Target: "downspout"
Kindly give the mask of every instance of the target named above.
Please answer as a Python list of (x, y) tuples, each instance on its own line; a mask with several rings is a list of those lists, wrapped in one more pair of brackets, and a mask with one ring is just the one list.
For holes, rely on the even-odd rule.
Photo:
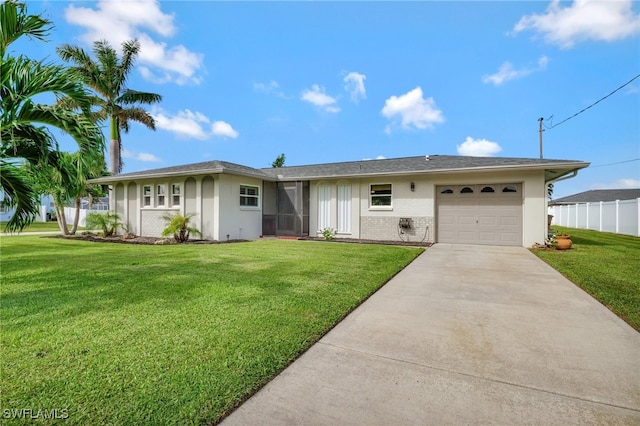
[[(550, 180), (545, 182), (546, 184), (546, 189), (550, 183), (551, 184), (568, 179), (576, 177), (578, 173), (578, 169), (574, 169), (569, 175), (562, 176), (558, 178)], [(545, 197), (545, 211), (547, 215), (549, 214), (548, 205), (548, 197)], [(546, 227), (548, 233), (548, 227)]]

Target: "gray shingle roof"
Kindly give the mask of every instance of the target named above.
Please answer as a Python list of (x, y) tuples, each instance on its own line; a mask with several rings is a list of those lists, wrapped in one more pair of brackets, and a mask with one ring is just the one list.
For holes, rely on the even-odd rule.
[(425, 156), (372, 160), (367, 160), (276, 168), (257, 169), (223, 161), (212, 161), (124, 174), (96, 179), (91, 182), (108, 183), (129, 180), (136, 178), (152, 178), (164, 176), (192, 175), (210, 173), (227, 173), (244, 175), (269, 180), (302, 180), (383, 175), (403, 175), (457, 171), (489, 170), (494, 169), (521, 169), (525, 168), (544, 169), (548, 180), (564, 175), (574, 170), (586, 167), (590, 164), (575, 160), (540, 159), (522, 158), (450, 156), (446, 155)]
[(165, 176), (192, 175), (210, 173), (228, 173), (254, 177), (271, 180), (274, 178), (270, 175), (265, 173), (259, 169), (223, 161), (214, 160), (212, 161), (189, 164), (129, 173), (122, 174), (115, 176), (110, 176), (92, 180), (92, 182), (101, 183), (107, 183), (115, 181), (128, 180), (136, 178), (149, 178)]
[(266, 173), (282, 179), (301, 179), (324, 178), (358, 176), (394, 174), (413, 174), (431, 172), (494, 168), (524, 167), (551, 168), (555, 166), (565, 166), (569, 163), (581, 163), (580, 168), (588, 166), (588, 163), (571, 160), (559, 160), (497, 157), (478, 157), (437, 155), (373, 160), (368, 160), (277, 168), (265, 168), (261, 170)]
[(591, 190), (576, 194), (556, 199), (549, 202), (549, 205), (599, 202), (601, 201), (606, 202), (618, 200), (627, 200), (640, 198), (640, 188), (638, 189), (615, 189)]

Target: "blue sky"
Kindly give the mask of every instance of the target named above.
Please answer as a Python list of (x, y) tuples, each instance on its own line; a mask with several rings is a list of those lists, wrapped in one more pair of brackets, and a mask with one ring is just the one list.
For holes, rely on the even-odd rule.
[(21, 42), (16, 48), (34, 58), (58, 62), (54, 47), (65, 42), (90, 49), (92, 41), (105, 38), (118, 48), (123, 39), (138, 38), (142, 48), (128, 87), (161, 94), (164, 101), (150, 110), (158, 123), (155, 133), (137, 124), (123, 137), (125, 172), (212, 160), (225, 160), (255, 167), (268, 167), (281, 152), (286, 154), (286, 165), (295, 165), (431, 154), (539, 157), (538, 118), (544, 117), (544, 157), (588, 161), (593, 165), (575, 178), (556, 184), (556, 197), (592, 189), (640, 187), (640, 77), (590, 109), (556, 127), (550, 128), (590, 105), (640, 74), (640, 3), (628, 1), (522, 2), (303, 2), (113, 1), (27, 1), (30, 13), (41, 13), (55, 24), (48, 43)]

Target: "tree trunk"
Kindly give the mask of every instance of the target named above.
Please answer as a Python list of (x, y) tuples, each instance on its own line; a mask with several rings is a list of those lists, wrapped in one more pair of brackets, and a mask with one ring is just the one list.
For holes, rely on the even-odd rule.
[(117, 138), (110, 141), (110, 171), (112, 175), (118, 175), (120, 172), (120, 166), (121, 162), (120, 155), (121, 155), (120, 150), (120, 144)]
[(116, 175), (120, 173), (121, 169), (121, 147), (117, 116), (110, 116), (110, 171), (112, 175)]
[(56, 202), (55, 208), (56, 210), (57, 220), (60, 230), (61, 231), (63, 235), (69, 235), (69, 232), (67, 227), (65, 214), (64, 210), (64, 206), (59, 206)]
[(80, 213), (81, 199), (76, 197), (75, 202), (75, 214), (73, 223), (72, 228), (70, 231), (70, 235), (75, 235), (78, 225)]

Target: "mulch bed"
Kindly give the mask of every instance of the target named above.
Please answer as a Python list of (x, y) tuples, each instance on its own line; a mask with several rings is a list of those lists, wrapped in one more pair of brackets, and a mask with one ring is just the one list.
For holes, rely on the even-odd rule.
[[(164, 245), (177, 244), (176, 240), (166, 238), (146, 237), (136, 236), (129, 238), (124, 238), (123, 236), (103, 237), (99, 235), (88, 233), (84, 233), (77, 235), (59, 235), (51, 236), (51, 238), (57, 238), (70, 239), (94, 242), (109, 243), (131, 244), (148, 245)], [(182, 244), (222, 244), (240, 242), (246, 242), (250, 240), (239, 240), (217, 241), (209, 240), (191, 239)]]
[[(123, 236), (104, 237), (93, 233), (86, 232), (76, 235), (60, 235), (48, 236), (45, 238), (57, 238), (70, 239), (94, 242), (107, 243), (131, 244), (148, 245), (163, 245), (178, 244), (171, 238), (163, 238), (149, 237), (133, 236), (126, 238)], [(320, 237), (298, 237), (294, 238), (282, 238), (285, 239), (307, 241), (330, 242), (341, 243), (364, 244), (376, 244), (406, 246), (423, 247), (429, 247), (434, 244), (427, 242), (411, 242), (357, 239), (339, 238), (335, 238), (331, 240), (326, 240)], [(242, 242), (249, 242), (250, 240), (237, 239), (225, 241), (221, 241), (194, 239), (191, 239), (182, 244), (222, 244)]]
[(334, 238), (330, 240), (326, 240), (321, 237), (301, 237), (297, 239), (300, 240), (312, 241), (333, 242), (345, 243), (366, 244), (374, 244), (393, 245), (406, 246), (425, 247), (429, 247), (433, 245), (433, 243), (427, 242), (396, 241), (378, 240), (355, 239), (341, 238)]

